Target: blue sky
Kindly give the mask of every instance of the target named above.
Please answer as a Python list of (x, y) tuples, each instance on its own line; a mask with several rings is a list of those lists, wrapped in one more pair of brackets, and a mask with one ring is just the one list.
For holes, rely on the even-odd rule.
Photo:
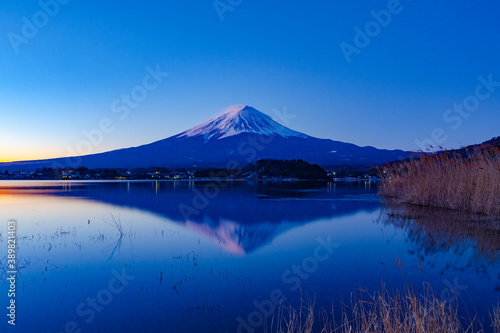
[[(500, 23), (500, 5), (497, 1), (432, 3), (420, 0), (382, 1), (286, 1), (260, 2), (243, 0), (157, 1), (87, 1), (71, 0), (23, 1), (5, 0), (0, 11), (0, 161), (67, 156), (84, 146), (82, 151), (94, 153), (144, 144), (171, 136), (208, 120), (233, 104), (248, 104), (272, 116), (284, 112), (294, 116), (286, 120), (285, 125), (309, 135), (382, 148), (416, 150), (418, 142), (431, 141), (452, 147), (478, 143), (499, 135), (500, 79)], [(133, 92), (142, 98), (125, 114), (116, 109), (125, 105), (120, 98)], [(348, 44), (357, 48), (348, 61), (340, 46)], [(463, 104), (465, 99), (472, 111), (453, 112), (453, 104)], [(158, 82), (145, 76), (156, 69), (163, 73)], [(366, 34), (369, 40), (355, 41), (358, 30)], [(27, 27), (30, 23), (39, 31), (35, 33)], [(94, 132), (93, 141), (84, 135)], [(91, 146), (81, 145), (83, 141), (91, 142)], [(144, 79), (150, 89), (144, 90)]]

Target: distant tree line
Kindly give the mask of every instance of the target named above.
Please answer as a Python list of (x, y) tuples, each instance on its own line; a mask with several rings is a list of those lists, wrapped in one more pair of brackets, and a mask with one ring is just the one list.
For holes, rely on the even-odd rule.
[(33, 172), (12, 172), (6, 171), (0, 174), (0, 179), (80, 179), (84, 180), (101, 179), (105, 180), (110, 179), (190, 179), (195, 178), (199, 179), (208, 178), (241, 179), (300, 179), (309, 180), (339, 178), (376, 178), (379, 169), (363, 166), (334, 166), (323, 168), (316, 164), (312, 164), (300, 159), (289, 160), (263, 159), (242, 168), (233, 170), (217, 168), (193, 169), (169, 169), (165, 167), (158, 167), (127, 169), (123, 168), (99, 168), (93, 169), (83, 166), (76, 168), (41, 168)]
[(262, 159), (253, 164), (248, 165), (245, 169), (245, 173), (251, 178), (263, 179), (268, 178), (281, 178), (304, 179), (308, 180), (315, 179), (330, 179), (327, 173), (323, 168), (316, 164), (311, 164), (300, 159), (288, 160)]
[(194, 176), (197, 178), (239, 178), (262, 179), (283, 179), (287, 178), (300, 179), (329, 179), (327, 172), (319, 166), (314, 164), (313, 165), (300, 159), (294, 160), (261, 159), (254, 164), (250, 164), (242, 169), (237, 170), (233, 170), (214, 168), (200, 169), (195, 171)]
[(22, 171), (14, 172), (4, 171), (0, 176), (3, 179), (39, 179), (43, 180), (56, 179), (116, 179), (182, 179), (191, 177), (194, 174), (190, 171), (185, 169), (177, 169), (173, 170), (162, 167), (140, 168), (133, 169), (115, 168), (99, 168), (93, 169), (84, 166), (76, 168), (55, 168), (45, 167), (37, 169), (35, 172), (28, 172)]

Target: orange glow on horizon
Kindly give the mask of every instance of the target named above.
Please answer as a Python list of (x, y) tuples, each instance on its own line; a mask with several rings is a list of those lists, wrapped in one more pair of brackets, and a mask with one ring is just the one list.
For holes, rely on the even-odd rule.
[[(77, 154), (77, 151), (72, 154), (63, 148), (50, 150), (42, 149), (37, 150), (37, 149), (32, 147), (29, 149), (17, 149), (13, 147), (9, 147), (8, 149), (3, 149), (3, 147), (0, 147), (0, 163), (2, 163), (32, 161), (51, 159), (64, 158), (76, 156), (82, 156), (87, 154)], [(108, 148), (100, 147), (100, 149), (95, 149), (89, 154), (95, 154), (110, 151), (117, 149), (125, 148), (127, 147), (110, 147)]]
[(15, 155), (10, 154), (6, 156), (5, 155), (0, 158), (0, 163), (18, 162), (27, 161), (41, 160), (57, 158), (63, 158), (67, 157), (67, 154), (58, 154), (53, 152), (43, 153), (38, 152), (34, 152), (33, 154), (26, 153), (22, 154), (13, 154)]
[(34, 140), (25, 140), (9, 145), (2, 145), (0, 142), (0, 161), (4, 163), (7, 162), (15, 162), (39, 160), (68, 157), (69, 153), (68, 150), (64, 148), (63, 144), (59, 143), (46, 143)]

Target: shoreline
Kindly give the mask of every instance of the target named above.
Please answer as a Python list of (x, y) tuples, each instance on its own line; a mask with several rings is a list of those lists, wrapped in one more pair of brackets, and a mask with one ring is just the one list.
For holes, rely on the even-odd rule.
[(373, 178), (369, 179), (345, 178), (319, 179), (305, 179), (283, 178), (261, 178), (257, 179), (241, 178), (198, 178), (176, 179), (152, 179), (148, 178), (142, 179), (26, 179), (14, 179), (0, 179), (0, 184), (3, 182), (75, 182), (73, 183), (82, 182), (137, 182), (328, 182), (379, 182), (382, 180)]

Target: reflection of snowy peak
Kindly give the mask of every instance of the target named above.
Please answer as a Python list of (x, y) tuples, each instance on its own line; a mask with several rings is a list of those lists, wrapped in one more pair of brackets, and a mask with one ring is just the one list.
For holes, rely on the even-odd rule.
[(182, 133), (176, 136), (177, 138), (186, 137), (195, 137), (200, 136), (204, 137), (206, 141), (213, 138), (220, 139), (229, 137), (244, 133), (250, 133), (264, 135), (277, 135), (283, 137), (296, 137), (307, 138), (308, 136), (302, 133), (290, 129), (277, 123), (267, 115), (249, 106), (235, 106), (228, 109), (221, 115), (216, 118)]
[(284, 222), (278, 223), (269, 223), (263, 222), (250, 225), (244, 225), (234, 221), (226, 220), (214, 221), (209, 219), (205, 219), (204, 223), (189, 221), (185, 222), (186, 226), (199, 233), (207, 236), (231, 253), (240, 254), (245, 254), (253, 251), (267, 244), (271, 243), (274, 238), (288, 230), (296, 227), (296, 224)]
[(207, 184), (186, 182), (159, 182), (153, 187), (150, 183), (138, 182), (131, 182), (126, 185), (119, 182), (77, 183), (69, 191), (61, 191), (65, 184), (57, 182), (52, 189), (46, 189), (53, 195), (64, 197), (76, 197), (149, 212), (164, 217), (169, 221), (183, 225), (212, 240), (221, 247), (232, 253), (244, 254), (253, 252), (271, 243), (282, 234), (306, 224), (352, 214), (359, 212), (372, 212), (379, 208), (380, 204), (374, 189), (353, 187), (339, 184), (334, 192), (326, 183), (318, 182), (312, 183), (306, 182), (263, 183), (256, 187), (254, 183), (239, 182), (231, 183), (212, 198), (206, 207), (194, 212), (193, 200), (197, 200), (199, 191), (203, 191)]

